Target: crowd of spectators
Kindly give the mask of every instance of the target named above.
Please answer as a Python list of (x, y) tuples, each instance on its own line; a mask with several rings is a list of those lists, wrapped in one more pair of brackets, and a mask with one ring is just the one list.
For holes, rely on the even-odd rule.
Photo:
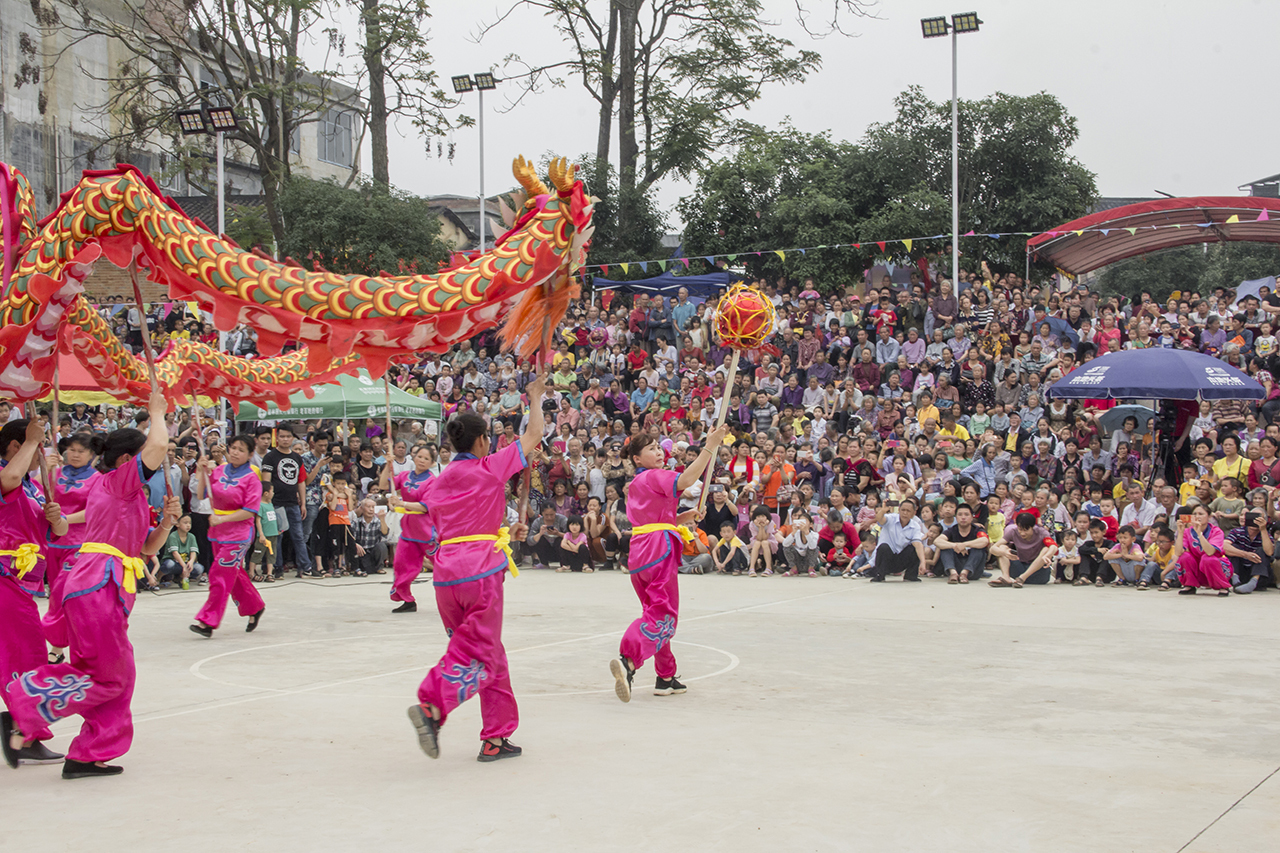
[[(1251, 593), (1271, 584), (1280, 478), (1280, 389), (1273, 380), (1280, 298), (1266, 288), (1237, 302), (1229, 291), (1184, 292), (1160, 304), (1145, 292), (1129, 300), (1075, 286), (1047, 288), (984, 268), (961, 279), (884, 281), (822, 296), (813, 283), (756, 282), (778, 309), (780, 328), (765, 348), (743, 353), (724, 416), (732, 430), (711, 471), (706, 509), (685, 547), (685, 571), (757, 577), (779, 574), (914, 581), (930, 577), (1013, 588), (1042, 583)], [(635, 472), (626, 447), (642, 431), (657, 436), (673, 469), (690, 463), (718, 418), (730, 354), (713, 340), (707, 323), (712, 303), (680, 290), (675, 297), (605, 294), (574, 306), (556, 334), (547, 399), (531, 402), (524, 393), (535, 367), (499, 352), (492, 332), (392, 371), (402, 390), (439, 401), (446, 416), (467, 408), (491, 422), (496, 451), (516, 440), (534, 404), (548, 413), (546, 439), (530, 460), (527, 501), (531, 525), (521, 556), (533, 565), (571, 573), (625, 568), (629, 529), (625, 486)], [(400, 422), (390, 436), (373, 421), (361, 424), (322, 422), (257, 426), (255, 460), (267, 485), (258, 544), (248, 561), (254, 577), (270, 583), (288, 571), (307, 576), (385, 572), (399, 531), (388, 475), (414, 470), (414, 455), (425, 451), (435, 472), (451, 458), (431, 423)], [(1133, 417), (1102, 428), (1113, 401), (1054, 400), (1047, 392), (1066, 375), (1102, 353), (1153, 347), (1196, 349), (1253, 375), (1267, 391), (1261, 405), (1240, 401), (1182, 405), (1168, 441), (1176, 461), (1162, 457), (1153, 419)], [(181, 411), (165, 419), (172, 440), (169, 470), (158, 472), (152, 491), (162, 496), (167, 475), (189, 510), (153, 580), (188, 583), (208, 561), (208, 506), (190, 498), (190, 478), (199, 454), (189, 416)], [(76, 406), (62, 416), (58, 435), (128, 425), (129, 411)], [(699, 483), (682, 494), (682, 506), (696, 507), (703, 489)], [(511, 521), (521, 505), (518, 481), (511, 483)], [(209, 433), (210, 454), (220, 459), (221, 436)]]

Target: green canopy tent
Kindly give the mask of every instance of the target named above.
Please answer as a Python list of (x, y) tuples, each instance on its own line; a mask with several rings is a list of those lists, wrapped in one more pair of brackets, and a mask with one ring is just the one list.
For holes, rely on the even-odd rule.
[[(321, 419), (344, 420), (385, 419), (387, 407), (383, 382), (371, 378), (363, 368), (356, 376), (341, 376), (336, 383), (320, 385), (310, 389), (314, 394), (309, 399), (305, 391), (298, 391), (289, 397), (289, 409), (281, 409), (269, 400), (265, 408), (247, 402), (242, 404), (235, 418), (239, 422), (262, 421), (272, 422)], [(391, 416), (396, 419), (428, 420), (438, 422), (442, 421), (442, 408), (438, 403), (409, 394), (394, 386), (390, 386)]]

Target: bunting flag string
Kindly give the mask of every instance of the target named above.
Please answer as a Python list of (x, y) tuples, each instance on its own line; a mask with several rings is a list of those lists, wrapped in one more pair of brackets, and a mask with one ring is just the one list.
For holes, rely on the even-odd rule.
[[(917, 243), (950, 239), (951, 234), (937, 234), (927, 236), (813, 246), (731, 253), (701, 255), (696, 258), (713, 267), (719, 259), (733, 263), (747, 254), (758, 258), (771, 253), (785, 262), (789, 253), (798, 253), (805, 257), (811, 251), (847, 248), (861, 249), (865, 246), (875, 245), (881, 254), (891, 254), (899, 244), (909, 254)], [(1135, 236), (1140, 231), (1192, 227), (1183, 223), (1149, 226), (1093, 228), (1065, 231), (1024, 231), (977, 233), (972, 229), (960, 235), (961, 239), (968, 238), (997, 240), (1008, 237), (1034, 237), (1044, 235), (1055, 237), (1073, 235), (1079, 237), (1093, 232), (1105, 238), (1115, 232)], [(598, 273), (607, 276), (610, 266), (617, 266), (627, 275), (632, 264), (647, 272), (649, 263), (655, 264), (664, 272), (678, 260), (686, 270), (690, 268), (690, 257), (672, 258), (584, 265), (581, 270), (586, 273)], [(1264, 208), (1254, 220), (1241, 220), (1239, 214), (1234, 214), (1221, 223), (1213, 222), (1194, 223), (1194, 227), (1205, 228), (1252, 222), (1270, 222), (1269, 212)]]

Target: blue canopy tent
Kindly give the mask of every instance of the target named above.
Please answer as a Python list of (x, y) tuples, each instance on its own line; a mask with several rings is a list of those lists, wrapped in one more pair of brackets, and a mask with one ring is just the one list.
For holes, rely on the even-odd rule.
[(669, 271), (650, 278), (629, 281), (614, 281), (596, 275), (593, 280), (593, 286), (596, 291), (621, 290), (632, 292), (659, 293), (673, 298), (681, 287), (687, 288), (690, 296), (704, 299), (714, 296), (719, 291), (728, 287), (731, 282), (745, 280), (745, 276), (728, 272), (720, 272), (698, 275), (675, 275)]

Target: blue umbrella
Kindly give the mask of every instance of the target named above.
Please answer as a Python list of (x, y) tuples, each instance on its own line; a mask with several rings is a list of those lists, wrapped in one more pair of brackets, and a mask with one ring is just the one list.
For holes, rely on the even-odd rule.
[[(1069, 340), (1073, 346), (1078, 347), (1080, 343), (1078, 333), (1064, 319), (1052, 317), (1046, 317), (1043, 322), (1048, 323), (1054, 334), (1060, 338), (1065, 338)], [(1032, 331), (1038, 333), (1038, 329)]]
[(1178, 400), (1263, 399), (1266, 393), (1261, 385), (1243, 372), (1214, 357), (1187, 350), (1153, 348), (1112, 353), (1082, 364), (1052, 386), (1048, 393), (1052, 398), (1090, 399), (1149, 398)]
[(1144, 435), (1147, 431), (1148, 420), (1156, 417), (1156, 412), (1148, 407), (1139, 405), (1118, 405), (1108, 410), (1101, 415), (1097, 422), (1099, 426), (1108, 433), (1113, 432), (1121, 428), (1126, 418), (1133, 417), (1138, 425), (1135, 434)]

